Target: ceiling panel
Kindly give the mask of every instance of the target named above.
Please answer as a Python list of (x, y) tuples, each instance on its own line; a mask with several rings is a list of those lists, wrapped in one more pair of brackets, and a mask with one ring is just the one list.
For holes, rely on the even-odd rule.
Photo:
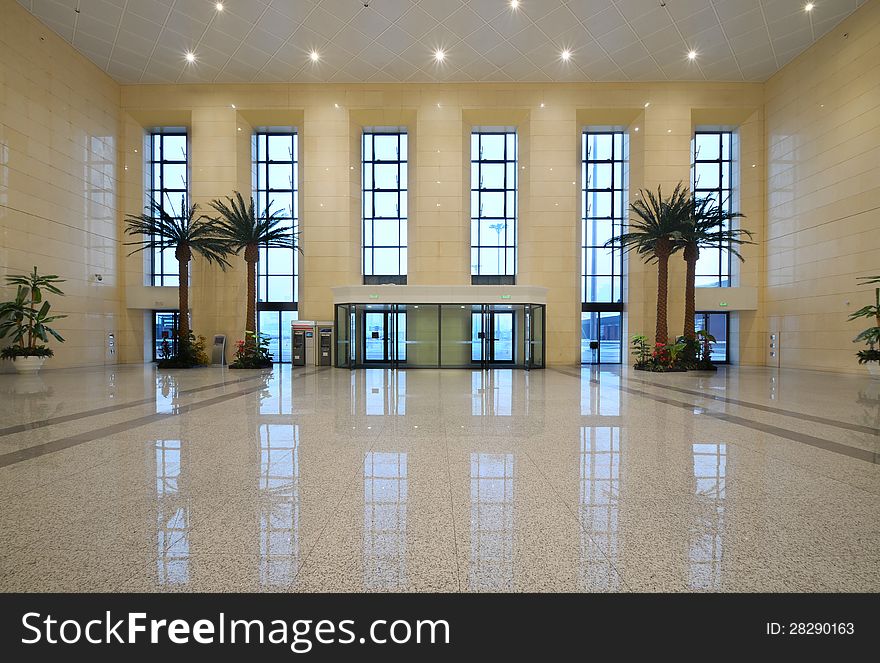
[[(835, 26), (867, 0), (823, 0), (807, 13), (801, 0), (521, 0), (515, 9), (505, 0), (224, 0), (221, 12), (214, 0), (17, 0), (25, 8), (120, 83), (217, 82), (510, 81), (584, 81), (707, 80), (764, 81)], [(441, 63), (432, 59), (437, 48), (446, 53)], [(571, 51), (570, 61), (560, 59), (562, 48)], [(686, 55), (693, 48), (698, 56), (691, 62)], [(186, 51), (194, 53), (195, 62), (186, 62)], [(320, 54), (317, 63), (308, 57), (313, 50)]]

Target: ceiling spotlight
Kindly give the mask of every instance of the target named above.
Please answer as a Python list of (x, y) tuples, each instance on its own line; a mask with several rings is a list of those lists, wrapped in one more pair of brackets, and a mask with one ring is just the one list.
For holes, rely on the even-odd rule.
[(560, 58), (564, 61), (569, 61), (571, 57), (571, 53), (568, 49), (564, 49), (561, 53)]
[(218, 12), (222, 12), (224, 8), (224, 6), (222, 2), (217, 2), (215, 5), (215, 7)]
[(437, 62), (442, 62), (445, 58), (445, 52), (441, 49), (437, 49), (434, 53), (434, 57)]
[(545, 103), (543, 101), (540, 105), (541, 108), (544, 108), (545, 107)]
[(309, 56), (312, 62), (317, 62), (320, 58), (320, 56), (318, 52), (314, 50), (312, 50)]
[(812, 2), (808, 2), (804, 7), (804, 9), (806, 12), (810, 12), (814, 8), (814, 4)]
[(512, 9), (516, 10), (519, 6), (519, 0), (510, 0), (509, 4)]
[(647, 102), (644, 104), (644, 108), (646, 108), (650, 106), (650, 102)]
[(195, 61), (195, 55), (192, 51), (187, 51), (185, 55), (185, 58), (187, 62), (192, 63)]
[(690, 50), (687, 55), (688, 59), (692, 61), (696, 59), (697, 55), (697, 54), (695, 50)]
[(635, 127), (634, 129), (636, 133), (637, 132), (639, 131), (639, 127)]
[(236, 105), (235, 104), (231, 104), (231, 107), (232, 109), (236, 109)]

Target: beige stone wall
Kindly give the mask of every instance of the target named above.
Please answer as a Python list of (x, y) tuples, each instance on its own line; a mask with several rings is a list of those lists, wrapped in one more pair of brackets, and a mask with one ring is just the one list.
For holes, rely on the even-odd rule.
[(848, 314), (873, 300), (871, 289), (857, 286), (856, 277), (880, 274), (880, 181), (877, 176), (880, 165), (880, 2), (869, 2), (766, 83), (767, 204), (766, 285), (764, 296), (768, 330), (781, 334), (782, 366), (864, 372), (855, 361), (852, 339), (867, 324), (846, 321)]
[[(113, 363), (117, 360), (106, 352), (108, 334), (113, 333), (122, 346), (130, 336), (121, 305), (123, 278), (120, 270), (118, 205), (119, 189), (119, 85), (12, 0), (0, 0), (0, 231), (0, 277), (28, 272), (36, 265), (41, 273), (56, 273), (67, 281), (61, 285), (67, 297), (51, 297), (54, 312), (70, 316), (55, 325), (67, 343), (51, 343), (57, 355), (46, 364), (53, 368)], [(15, 296), (11, 288), (0, 287), (0, 299)], [(0, 370), (11, 370), (7, 362), (1, 362)]]
[[(332, 319), (331, 286), (360, 284), (360, 133), (364, 126), (405, 126), (410, 136), (409, 282), (415, 284), (469, 284), (469, 132), (473, 126), (515, 126), (520, 135), (520, 239), (518, 284), (550, 287), (547, 316), (547, 360), (553, 364), (579, 362), (580, 310), (578, 278), (580, 271), (580, 132), (584, 126), (619, 126), (631, 132), (630, 190), (661, 185), (668, 191), (680, 180), (690, 181), (690, 136), (696, 124), (733, 126), (740, 132), (741, 158), (738, 162), (746, 224), (760, 238), (763, 228), (760, 155), (763, 151), (762, 85), (749, 84), (570, 84), (545, 86), (532, 84), (434, 85), (302, 85), (265, 84), (200, 86), (123, 86), (122, 109), (126, 120), (145, 127), (164, 115), (189, 115), (191, 138), (191, 191), (198, 204), (249, 186), (248, 143), (240, 137), (257, 124), (279, 124), (278, 114), (287, 114), (300, 132), (302, 261), (300, 318)], [(209, 334), (223, 331), (232, 339), (241, 337), (243, 280), (239, 269), (225, 274), (196, 264), (193, 273), (193, 312), (196, 331)], [(655, 269), (630, 260), (627, 309), (629, 334), (654, 330)], [(670, 286), (670, 331), (677, 334), (682, 327), (684, 262), (674, 258)], [(757, 315), (750, 313), (742, 340), (741, 363), (761, 362)], [(759, 283), (760, 249), (753, 250), (742, 268), (742, 283)], [(133, 195), (125, 197), (127, 207), (142, 193), (137, 185)]]

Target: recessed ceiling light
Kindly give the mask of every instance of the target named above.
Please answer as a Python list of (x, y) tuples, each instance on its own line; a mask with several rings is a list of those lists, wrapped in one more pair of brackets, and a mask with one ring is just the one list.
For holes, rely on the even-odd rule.
[(695, 50), (690, 50), (687, 55), (689, 60), (695, 60), (697, 56), (697, 54)]
[(811, 12), (814, 7), (814, 4), (810, 2), (804, 6), (804, 10), (807, 12)]
[(192, 51), (187, 51), (185, 55), (185, 58), (187, 62), (191, 63), (195, 61), (195, 55)]
[(509, 4), (511, 8), (515, 10), (519, 7), (519, 0), (510, 0)]
[(541, 108), (544, 108), (545, 107), (545, 103), (542, 102), (540, 105)]
[(320, 58), (320, 56), (318, 52), (314, 50), (312, 50), (309, 56), (312, 62), (317, 62)]
[(224, 8), (224, 6), (222, 2), (217, 2), (215, 5), (215, 7), (218, 12), (222, 12)]
[(231, 104), (231, 107), (232, 109), (236, 109), (236, 105), (235, 104)]
[(644, 108), (646, 108), (650, 106), (650, 102), (647, 102), (644, 104)]
[(339, 108), (339, 104), (338, 103), (334, 103), (334, 107), (337, 109)]
[(671, 133), (672, 131), (671, 127), (670, 129), (667, 129), (667, 133)]
[(568, 49), (564, 49), (561, 53), (560, 58), (564, 61), (569, 61), (571, 57), (571, 53)]
[(639, 131), (639, 127), (635, 127), (634, 130), (636, 132), (638, 132)]
[(434, 53), (434, 57), (437, 62), (442, 62), (445, 58), (445, 52), (441, 49), (436, 49)]

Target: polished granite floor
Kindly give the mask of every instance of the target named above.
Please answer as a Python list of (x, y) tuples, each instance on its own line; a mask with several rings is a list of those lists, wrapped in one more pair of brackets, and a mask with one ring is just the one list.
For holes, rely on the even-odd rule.
[(653, 375), (615, 368), (563, 367), (541, 371), (346, 370), (279, 367), (268, 373), (213, 368), (158, 373), (152, 366), (121, 366), (112, 368), (47, 371), (36, 377), (0, 374), (0, 591), (27, 591), (880, 591), (880, 383), (864, 377), (754, 368), (726, 368), (714, 374)]

